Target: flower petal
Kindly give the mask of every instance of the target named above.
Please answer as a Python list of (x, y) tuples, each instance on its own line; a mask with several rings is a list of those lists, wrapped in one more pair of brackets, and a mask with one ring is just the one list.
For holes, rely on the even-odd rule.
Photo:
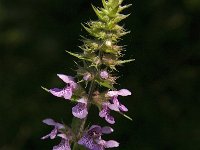
[(108, 123), (113, 124), (115, 123), (114, 117), (110, 116), (112, 115), (107, 114), (105, 117), (105, 119)]
[(107, 109), (103, 109), (99, 112), (99, 116), (102, 118), (106, 116), (107, 114), (108, 109), (107, 111)]
[(77, 105), (72, 108), (72, 114), (76, 117), (82, 119), (86, 117), (88, 113), (86, 104), (82, 103), (78, 103)]
[(72, 88), (70, 87), (68, 87), (64, 89), (64, 92), (63, 97), (68, 100), (71, 99), (73, 93), (72, 92)]
[(75, 81), (74, 80), (73, 77), (62, 74), (57, 74), (58, 77), (66, 83), (70, 83)]
[(120, 110), (119, 109), (119, 105), (114, 104), (111, 104), (107, 106), (112, 110), (119, 112)]
[(73, 77), (62, 74), (58, 74), (56, 75), (66, 83), (71, 85), (69, 86), (73, 88), (73, 89), (77, 88), (77, 83), (74, 82), (74, 78)]
[(76, 101), (82, 103), (87, 104), (87, 99), (86, 98), (82, 98)]
[(56, 127), (51, 131), (50, 135), (50, 139), (54, 139), (56, 136), (58, 132), (58, 129)]
[(104, 146), (105, 148), (109, 148), (118, 147), (119, 145), (119, 143), (113, 140), (109, 140), (108, 142), (107, 140)]
[(46, 119), (45, 118), (42, 122), (46, 124), (51, 126), (55, 126), (56, 124), (56, 123), (53, 119), (49, 118)]
[(102, 127), (102, 133), (105, 134), (109, 134), (113, 132), (114, 131), (111, 127), (105, 126), (106, 127)]
[(68, 138), (66, 141), (66, 139), (62, 139), (59, 145), (53, 147), (53, 150), (71, 150), (69, 143), (69, 142)]
[(128, 90), (126, 89), (122, 89), (118, 91), (118, 95), (125, 96), (131, 95), (131, 92)]
[(110, 97), (117, 96), (118, 96), (118, 91), (108, 91), (107, 95)]
[(86, 133), (78, 142), (79, 145), (82, 145), (88, 148), (89, 149), (93, 150), (95, 146), (95, 144), (92, 138), (90, 138)]
[(128, 111), (127, 107), (123, 106), (125, 105), (120, 104), (119, 107), (120, 110), (124, 112), (127, 112)]
[(41, 139), (43, 139), (43, 140), (48, 138), (53, 139), (56, 137), (58, 131), (56, 127), (51, 131), (52, 132), (47, 135), (42, 137)]
[(50, 89), (49, 92), (55, 96), (58, 97), (63, 97), (65, 92), (65, 90), (64, 89), (54, 88), (52, 89)]

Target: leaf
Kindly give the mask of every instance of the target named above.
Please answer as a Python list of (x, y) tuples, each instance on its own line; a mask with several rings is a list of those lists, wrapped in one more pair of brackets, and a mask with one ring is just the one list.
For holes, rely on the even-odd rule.
[(49, 89), (46, 88), (42, 86), (40, 87), (47, 92), (49, 92)]
[(106, 0), (102, 0), (103, 7), (107, 9), (107, 4)]
[(94, 34), (92, 30), (84, 25), (85, 24), (81, 24), (86, 31), (93, 36), (94, 36)]
[(118, 65), (131, 62), (136, 60), (134, 59), (130, 59), (128, 60), (123, 60), (117, 61), (117, 63)]
[(99, 9), (92, 5), (92, 7), (97, 16), (100, 20), (105, 21), (104, 14), (102, 14), (102, 13)]
[(125, 5), (121, 7), (120, 7), (118, 12), (120, 12), (127, 8), (129, 8), (129, 7), (133, 5), (131, 4), (127, 4), (129, 5)]
[(130, 16), (130, 14), (126, 15), (121, 14), (117, 16), (112, 20), (116, 23), (117, 23), (121, 21), (129, 16)]
[(110, 89), (114, 89), (113, 85), (111, 84), (107, 81), (106, 80), (104, 81), (94, 80), (100, 85), (106, 87)]
[(73, 56), (83, 60), (92, 61), (92, 60), (83, 56), (79, 54), (73, 53), (66, 50), (66, 52)]

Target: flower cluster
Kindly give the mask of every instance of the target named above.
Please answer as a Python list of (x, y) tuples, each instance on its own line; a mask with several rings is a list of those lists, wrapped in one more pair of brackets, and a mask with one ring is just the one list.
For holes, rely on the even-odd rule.
[(114, 124), (115, 120), (110, 111), (114, 111), (130, 119), (131, 118), (123, 114), (128, 111), (127, 107), (123, 105), (119, 99), (119, 96), (128, 96), (132, 93), (126, 89), (116, 90), (114, 86), (118, 77), (114, 75), (115, 67), (134, 60), (121, 60), (124, 50), (123, 46), (119, 46), (117, 45), (122, 36), (128, 33), (123, 27), (118, 24), (121, 20), (125, 19), (128, 15), (121, 14), (120, 12), (131, 5), (122, 5), (123, 0), (102, 0), (103, 8), (97, 8), (92, 6), (95, 12), (98, 17), (98, 21), (91, 21), (82, 26), (89, 34), (89, 38), (83, 38), (83, 45), (79, 47), (83, 50), (83, 53), (74, 53), (67, 51), (71, 55), (76, 57), (81, 60), (82, 64), (77, 64), (77, 73), (76, 78), (63, 74), (56, 74), (66, 85), (62, 88), (55, 88), (45, 89), (54, 96), (58, 97), (76, 104), (72, 109), (72, 113), (74, 117), (71, 126), (69, 126), (56, 122), (52, 119), (46, 119), (42, 122), (55, 128), (47, 135), (41, 138), (46, 139), (48, 138), (53, 139), (57, 137), (61, 138), (61, 143), (53, 147), (53, 150), (71, 150), (71, 146), (75, 150), (85, 148), (89, 150), (103, 150), (107, 148), (119, 147), (119, 143), (113, 140), (104, 141), (101, 137), (105, 134), (109, 134), (113, 132), (112, 128), (107, 126), (103, 127), (97, 125), (93, 125), (89, 128), (85, 127), (85, 123), (88, 115), (89, 109), (92, 106), (99, 108), (99, 114), (100, 118), (104, 118), (109, 124)]

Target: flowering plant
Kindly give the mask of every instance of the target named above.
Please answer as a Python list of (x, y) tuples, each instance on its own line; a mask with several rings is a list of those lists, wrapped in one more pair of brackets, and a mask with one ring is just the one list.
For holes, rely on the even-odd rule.
[(121, 60), (123, 55), (124, 47), (117, 45), (123, 35), (130, 33), (117, 23), (129, 16), (121, 13), (124, 9), (128, 8), (131, 4), (122, 6), (123, 0), (102, 0), (103, 8), (97, 8), (92, 5), (92, 7), (98, 17), (98, 21), (90, 21), (83, 25), (84, 29), (90, 34), (89, 38), (82, 37), (83, 45), (79, 48), (84, 52), (80, 53), (74, 53), (67, 51), (66, 52), (82, 61), (77, 65), (77, 74), (76, 78), (63, 74), (56, 74), (66, 85), (64, 88), (51, 88), (49, 89), (43, 88), (48, 92), (57, 97), (73, 102), (75, 105), (72, 109), (73, 118), (71, 126), (68, 126), (57, 122), (52, 119), (46, 119), (42, 122), (55, 128), (47, 135), (41, 138), (43, 139), (61, 137), (61, 143), (53, 147), (53, 150), (75, 150), (87, 149), (92, 150), (103, 150), (107, 148), (119, 147), (119, 142), (112, 140), (106, 141), (101, 138), (103, 134), (111, 134), (114, 130), (109, 126), (102, 127), (98, 125), (93, 125), (89, 128), (85, 126), (90, 107), (94, 106), (98, 107), (100, 118), (104, 118), (109, 124), (114, 124), (115, 120), (113, 116), (110, 115), (110, 111), (115, 111), (131, 120), (131, 118), (124, 114), (129, 110), (119, 101), (119, 96), (126, 96), (131, 95), (130, 91), (126, 89), (116, 90), (114, 87), (117, 78), (114, 74), (116, 67), (125, 63), (133, 61), (133, 59), (127, 60)]

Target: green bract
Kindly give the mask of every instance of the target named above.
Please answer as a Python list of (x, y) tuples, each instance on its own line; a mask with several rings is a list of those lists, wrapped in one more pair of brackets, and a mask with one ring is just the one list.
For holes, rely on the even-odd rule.
[[(99, 20), (95, 21), (90, 21), (84, 24), (82, 24), (83, 28), (90, 34), (89, 38), (82, 37), (83, 45), (78, 47), (83, 50), (83, 53), (74, 53), (67, 51), (70, 54), (84, 61), (88, 68), (93, 67), (95, 68), (97, 72), (103, 69), (104, 69), (108, 70), (111, 74), (112, 70), (116, 70), (116, 66), (117, 66), (133, 61), (133, 59), (127, 60), (121, 60), (121, 59), (123, 55), (122, 53), (124, 50), (123, 46), (121, 46), (117, 45), (120, 40), (122, 36), (126, 35), (130, 31), (126, 31), (122, 25), (121, 27), (118, 23), (130, 15), (125, 15), (121, 13), (124, 9), (125, 9), (131, 6), (131, 4), (122, 6), (122, 4), (123, 0), (102, 0), (103, 8), (98, 8), (92, 5), (92, 7), (96, 14)], [(110, 89), (113, 89), (113, 84), (116, 83), (108, 80), (110, 79), (104, 81), (98, 80), (100, 79), (95, 79), (96, 82), (100, 85), (106, 87)], [(93, 74), (94, 78), (97, 75)], [(91, 68), (91, 73), (93, 69), (94, 68)], [(78, 71), (80, 70), (79, 68)]]

